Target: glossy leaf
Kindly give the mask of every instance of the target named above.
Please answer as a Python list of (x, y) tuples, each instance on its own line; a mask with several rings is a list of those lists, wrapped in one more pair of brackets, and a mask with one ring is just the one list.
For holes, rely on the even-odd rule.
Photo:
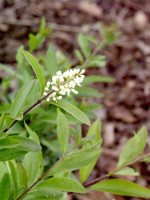
[(10, 182), (9, 175), (6, 173), (0, 181), (0, 199), (3, 200), (8, 200), (10, 196), (11, 191), (11, 187)]
[(27, 84), (23, 85), (23, 86), (19, 91), (16, 96), (11, 108), (10, 112), (10, 116), (14, 119), (21, 120), (23, 116), (21, 112), (25, 103), (26, 102), (29, 95), (32, 91), (34, 87), (37, 82), (36, 80), (32, 80)]
[(44, 91), (45, 85), (45, 79), (43, 71), (40, 65), (33, 55), (26, 51), (24, 51), (24, 55), (27, 60), (32, 67), (37, 77), (40, 87), (40, 91), (41, 97)]
[(59, 191), (75, 192), (78, 193), (84, 193), (86, 192), (83, 186), (78, 182), (72, 179), (67, 178), (55, 177), (54, 178), (50, 178), (41, 183), (37, 186), (38, 189), (38, 187), (42, 188), (40, 187), (46, 187), (50, 189), (48, 190)]
[(117, 168), (119, 168), (127, 164), (132, 161), (139, 155), (141, 155), (142, 152), (146, 144), (147, 138), (147, 130), (145, 126), (143, 126), (138, 132), (135, 136), (128, 140), (122, 152), (121, 152), (117, 166)]
[(117, 179), (109, 179), (111, 180), (102, 181), (104, 182), (97, 183), (88, 188), (88, 189), (93, 190), (107, 192), (114, 194), (126, 196), (140, 197), (145, 198), (150, 198), (150, 190), (134, 183), (125, 180)]
[(50, 103), (57, 106), (63, 109), (77, 119), (83, 123), (89, 125), (90, 127), (90, 120), (88, 118), (83, 112), (73, 105), (67, 102), (63, 101), (59, 101), (56, 103)]

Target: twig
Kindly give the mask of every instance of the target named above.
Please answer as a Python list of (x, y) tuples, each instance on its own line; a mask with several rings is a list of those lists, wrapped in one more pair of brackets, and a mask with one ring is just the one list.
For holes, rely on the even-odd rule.
[(146, 154), (142, 156), (141, 157), (136, 159), (128, 164), (124, 166), (114, 170), (112, 172), (98, 178), (84, 185), (82, 185), (86, 188), (91, 186), (94, 185), (94, 184), (99, 182), (105, 179), (110, 177), (111, 175), (112, 174), (113, 174), (118, 171), (126, 167), (128, 167), (134, 165), (134, 164), (139, 162), (145, 158), (150, 156), (150, 153), (149, 153), (147, 154)]

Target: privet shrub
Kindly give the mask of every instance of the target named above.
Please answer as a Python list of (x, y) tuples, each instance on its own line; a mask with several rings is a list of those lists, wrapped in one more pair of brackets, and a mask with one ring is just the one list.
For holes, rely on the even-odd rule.
[[(4, 100), (0, 107), (1, 116), (0, 119), (0, 200), (63, 200), (67, 198), (67, 194), (74, 193), (81, 193), (85, 194), (87, 190), (105, 191), (114, 194), (138, 197), (150, 198), (150, 190), (128, 181), (121, 179), (113, 178), (113, 176), (122, 175), (140, 176), (132, 167), (134, 163), (141, 162), (150, 162), (150, 154), (142, 155), (147, 139), (147, 132), (146, 127), (142, 127), (139, 132), (129, 139), (120, 155), (118, 163), (115, 170), (90, 182), (85, 182), (92, 171), (102, 151), (100, 147), (102, 143), (101, 132), (101, 122), (96, 117), (93, 111), (102, 105), (98, 104), (87, 104), (86, 99), (88, 97), (100, 98), (103, 95), (89, 86), (93, 82), (111, 82), (115, 79), (108, 77), (101, 77), (97, 75), (93, 75), (85, 76), (86, 68), (99, 67), (104, 67), (106, 62), (105, 56), (99, 55), (99, 51), (104, 47), (119, 37), (114, 26), (107, 28), (101, 25), (104, 37), (100, 44), (92, 37), (81, 34), (78, 35), (78, 43), (81, 50), (74, 50), (79, 62), (78, 66), (71, 68), (72, 64), (64, 55), (51, 44), (46, 53), (45, 57), (39, 54), (35, 58), (31, 53), (43, 43), (46, 37), (53, 30), (45, 27), (45, 20), (42, 18), (40, 28), (37, 35), (29, 34), (29, 47), (30, 53), (24, 50), (23, 46), (19, 47), (16, 57), (18, 67), (15, 72), (7, 66), (1, 65), (0, 66), (9, 73), (9, 76), (3, 79), (1, 84), (2, 88), (1, 96)], [(18, 84), (18, 90), (7, 93), (7, 90), (15, 78)], [(89, 127), (86, 137), (82, 137), (81, 128), (82, 123), (88, 125)], [(74, 170), (79, 170), (80, 174), (80, 181), (73, 174)]]

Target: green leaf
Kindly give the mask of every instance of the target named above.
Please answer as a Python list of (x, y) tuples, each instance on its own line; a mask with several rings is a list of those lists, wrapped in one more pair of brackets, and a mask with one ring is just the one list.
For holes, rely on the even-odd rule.
[(103, 97), (103, 94), (102, 94), (98, 91), (95, 89), (88, 87), (76, 87), (76, 89), (78, 92), (78, 94), (74, 94), (74, 96), (79, 97), (92, 97), (99, 98)]
[(88, 58), (91, 54), (91, 49), (89, 41), (87, 36), (80, 33), (78, 36), (78, 42), (81, 49), (85, 57)]
[[(95, 143), (100, 142), (101, 138), (100, 136), (101, 134), (101, 124), (100, 120), (98, 120), (94, 122), (90, 128), (87, 134), (87, 137), (94, 136), (91, 140), (92, 143), (97, 144)], [(91, 163), (83, 168), (80, 169), (80, 178), (82, 183), (87, 180), (87, 179), (92, 171), (96, 163), (99, 156), (99, 155), (92, 161), (91, 162)], [(87, 145), (88, 146), (87, 144), (85, 147), (85, 149)]]
[[(43, 172), (44, 168), (43, 163), (42, 152), (40, 151), (38, 152), (30, 152), (25, 155), (23, 162), (26, 168), (26, 169), (28, 176), (28, 180), (30, 186), (34, 181), (38, 179)], [(30, 139), (33, 139), (36, 143), (40, 145), (40, 143), (39, 139), (37, 135), (34, 131), (32, 131), (30, 127), (25, 123), (25, 127), (28, 132), (30, 135)], [(35, 164), (36, 162), (36, 166)]]
[(20, 185), (24, 187), (24, 189), (27, 189), (28, 185), (28, 176), (26, 171), (23, 165), (21, 165), (23, 164), (19, 162), (17, 163), (18, 167), (19, 174), (20, 180)]
[[(39, 170), (40, 175), (43, 173), (44, 169), (43, 160), (43, 156), (41, 151), (37, 152), (32, 153), (30, 151), (30, 154), (32, 154), (31, 157), (35, 154), (36, 156), (35, 155), (35, 160), (37, 155), (38, 159), (37, 157), (38, 162), (37, 160), (38, 164), (39, 163), (36, 167), (40, 169)], [(25, 122), (25, 127), (30, 136), (29, 138), (34, 140), (34, 141), (40, 145), (40, 141), (38, 135), (33, 131), (32, 130)], [(34, 162), (32, 162), (33, 164), (34, 166)]]
[(41, 187), (39, 188), (44, 187), (46, 187), (50, 189), (48, 190), (64, 191), (71, 192), (80, 193), (84, 193), (86, 192), (83, 186), (78, 182), (72, 179), (67, 178), (53, 177), (55, 178), (50, 178), (43, 182), (39, 184), (36, 188)]
[(34, 152), (39, 151), (41, 150), (41, 146), (36, 142), (33, 140), (26, 137), (20, 136), (11, 136), (10, 138), (17, 140), (18, 140), (22, 143), (17, 147), (20, 148), (20, 152), (21, 150), (24, 151), (30, 151)]
[(139, 154), (140, 156), (146, 144), (147, 138), (147, 130), (145, 126), (143, 126), (138, 132), (135, 136), (128, 140), (127, 143), (126, 143), (124, 148), (120, 155), (118, 164), (117, 165), (117, 169), (127, 164), (132, 161), (133, 161)]
[(51, 44), (47, 52), (46, 53), (45, 62), (45, 66), (48, 72), (51, 76), (56, 74), (56, 73), (58, 70), (57, 57), (56, 59), (55, 47), (52, 45)]
[[(6, 66), (0, 63), (0, 67), (11, 75), (14, 76), (15, 72), (16, 71), (12, 70), (9, 66)], [(15, 76), (19, 79), (21, 79), (21, 76), (18, 74)]]
[(22, 44), (17, 50), (16, 59), (17, 63), (20, 65), (23, 63), (24, 57), (23, 55), (24, 47)]
[(23, 116), (21, 113), (23, 107), (25, 103), (26, 102), (29, 95), (33, 89), (35, 85), (37, 82), (36, 80), (32, 80), (28, 82), (28, 84), (23, 85), (23, 86), (19, 91), (16, 96), (11, 108), (10, 112), (10, 116), (14, 119), (21, 120)]
[(40, 91), (41, 97), (44, 91), (45, 83), (45, 79), (43, 71), (41, 67), (38, 62), (33, 55), (26, 51), (24, 51), (24, 55), (27, 60), (32, 67), (37, 77), (40, 87)]
[(90, 36), (87, 36), (88, 40), (92, 43), (96, 45), (98, 45), (98, 41), (94, 38)]
[(64, 154), (67, 150), (69, 137), (69, 126), (66, 116), (59, 110), (56, 112), (58, 113), (57, 116), (57, 133), (58, 139), (62, 147), (63, 152)]
[[(134, 171), (134, 169), (129, 167), (124, 167), (126, 168), (121, 169), (114, 173), (113, 174), (117, 175), (130, 176), (139, 176), (139, 173)], [(110, 174), (112, 175), (111, 172)]]
[(90, 123), (91, 124), (89, 119), (88, 118), (83, 112), (73, 105), (67, 102), (63, 101), (59, 101), (56, 103), (50, 103), (57, 106), (63, 109), (77, 119), (83, 123), (89, 125), (90, 127)]
[(6, 161), (18, 158), (26, 154), (28, 152), (24, 151), (20, 151), (19, 147), (16, 147), (12, 148), (4, 149), (0, 150), (0, 161)]
[(126, 196), (140, 197), (145, 198), (150, 198), (150, 190), (146, 188), (140, 186), (136, 184), (125, 180), (117, 179), (109, 179), (111, 180), (102, 181), (104, 182), (97, 183), (88, 188), (88, 189), (93, 190), (107, 192), (114, 194)]
[(91, 58), (86, 66), (86, 68), (97, 67), (104, 67), (106, 64), (106, 57), (102, 55), (98, 55), (100, 56), (95, 56)]
[(9, 175), (6, 173), (3, 177), (0, 182), (0, 199), (3, 200), (8, 200), (10, 196), (11, 191), (11, 187), (10, 182)]
[(4, 124), (5, 114), (3, 112), (2, 115), (0, 117), (0, 133), (2, 129)]
[(19, 189), (19, 180), (20, 176), (19, 178), (19, 173), (17, 165), (15, 160), (11, 160), (13, 161), (8, 161), (9, 169), (11, 173), (10, 172), (10, 176), (12, 180), (14, 188), (14, 192), (13, 190), (14, 194), (14, 199), (16, 199)]
[(142, 162), (150, 162), (150, 157), (147, 157), (143, 159)]
[(6, 163), (4, 162), (0, 162), (0, 180), (2, 180), (2, 179), (6, 172), (7, 174), (8, 172), (8, 168), (7, 170)]
[(89, 176), (93, 169), (96, 164), (97, 161), (99, 157), (99, 155), (97, 155), (97, 157), (91, 161), (91, 163), (86, 166), (85, 167), (80, 169), (80, 175), (81, 183), (85, 182)]
[(76, 49), (75, 52), (76, 55), (81, 64), (85, 61), (84, 60), (82, 56), (82, 55), (78, 49)]
[(28, 193), (24, 198), (23, 196), (23, 200), (65, 200), (67, 196), (67, 194), (63, 192), (57, 191), (52, 191), (48, 189), (50, 188), (44, 187), (40, 188), (39, 186), (36, 190), (36, 188), (33, 189), (29, 192)]
[(46, 25), (45, 18), (43, 17), (42, 16), (41, 21), (39, 30), (40, 31), (38, 32), (42, 34)]
[(84, 79), (84, 80), (82, 84), (83, 85), (85, 86), (91, 84), (91, 83), (104, 82), (104, 83), (107, 82), (113, 82), (116, 80), (114, 78), (108, 77), (103, 77), (96, 75), (89, 75), (91, 76), (86, 76)]
[(7, 148), (12, 148), (18, 146), (20, 143), (20, 141), (12, 139), (7, 137), (8, 138), (1, 139), (0, 142), (0, 149)]
[(52, 169), (49, 175), (53, 175), (58, 173), (62, 173), (72, 171), (78, 169), (79, 169), (86, 166), (90, 163), (95, 159), (96, 159), (99, 154), (100, 156), (101, 151), (98, 149), (93, 148), (95, 149), (89, 148), (91, 149), (84, 149), (76, 151), (71, 153), (67, 156), (58, 164)]

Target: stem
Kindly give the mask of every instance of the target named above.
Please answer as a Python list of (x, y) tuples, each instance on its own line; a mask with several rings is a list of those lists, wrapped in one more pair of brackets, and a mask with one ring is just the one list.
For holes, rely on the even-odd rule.
[[(30, 107), (26, 110), (24, 111), (23, 116), (25, 115), (34, 108), (38, 105), (44, 100), (51, 94), (55, 91), (52, 91), (45, 96), (38, 100), (37, 101), (36, 103), (35, 103)], [(10, 126), (10, 127), (5, 129), (3, 132), (7, 132), (13, 125), (17, 123), (18, 120), (15, 120)]]
[(127, 164), (124, 166), (114, 170), (112, 172), (98, 178), (93, 180), (93, 181), (90, 182), (84, 185), (82, 185), (86, 188), (91, 186), (94, 185), (94, 184), (99, 182), (105, 179), (110, 177), (111, 175), (109, 174), (114, 173), (126, 167), (128, 167), (134, 165), (134, 164), (139, 162), (145, 158), (150, 156), (150, 153), (149, 153), (147, 154), (146, 154), (142, 156), (141, 157), (136, 159), (128, 164)]

